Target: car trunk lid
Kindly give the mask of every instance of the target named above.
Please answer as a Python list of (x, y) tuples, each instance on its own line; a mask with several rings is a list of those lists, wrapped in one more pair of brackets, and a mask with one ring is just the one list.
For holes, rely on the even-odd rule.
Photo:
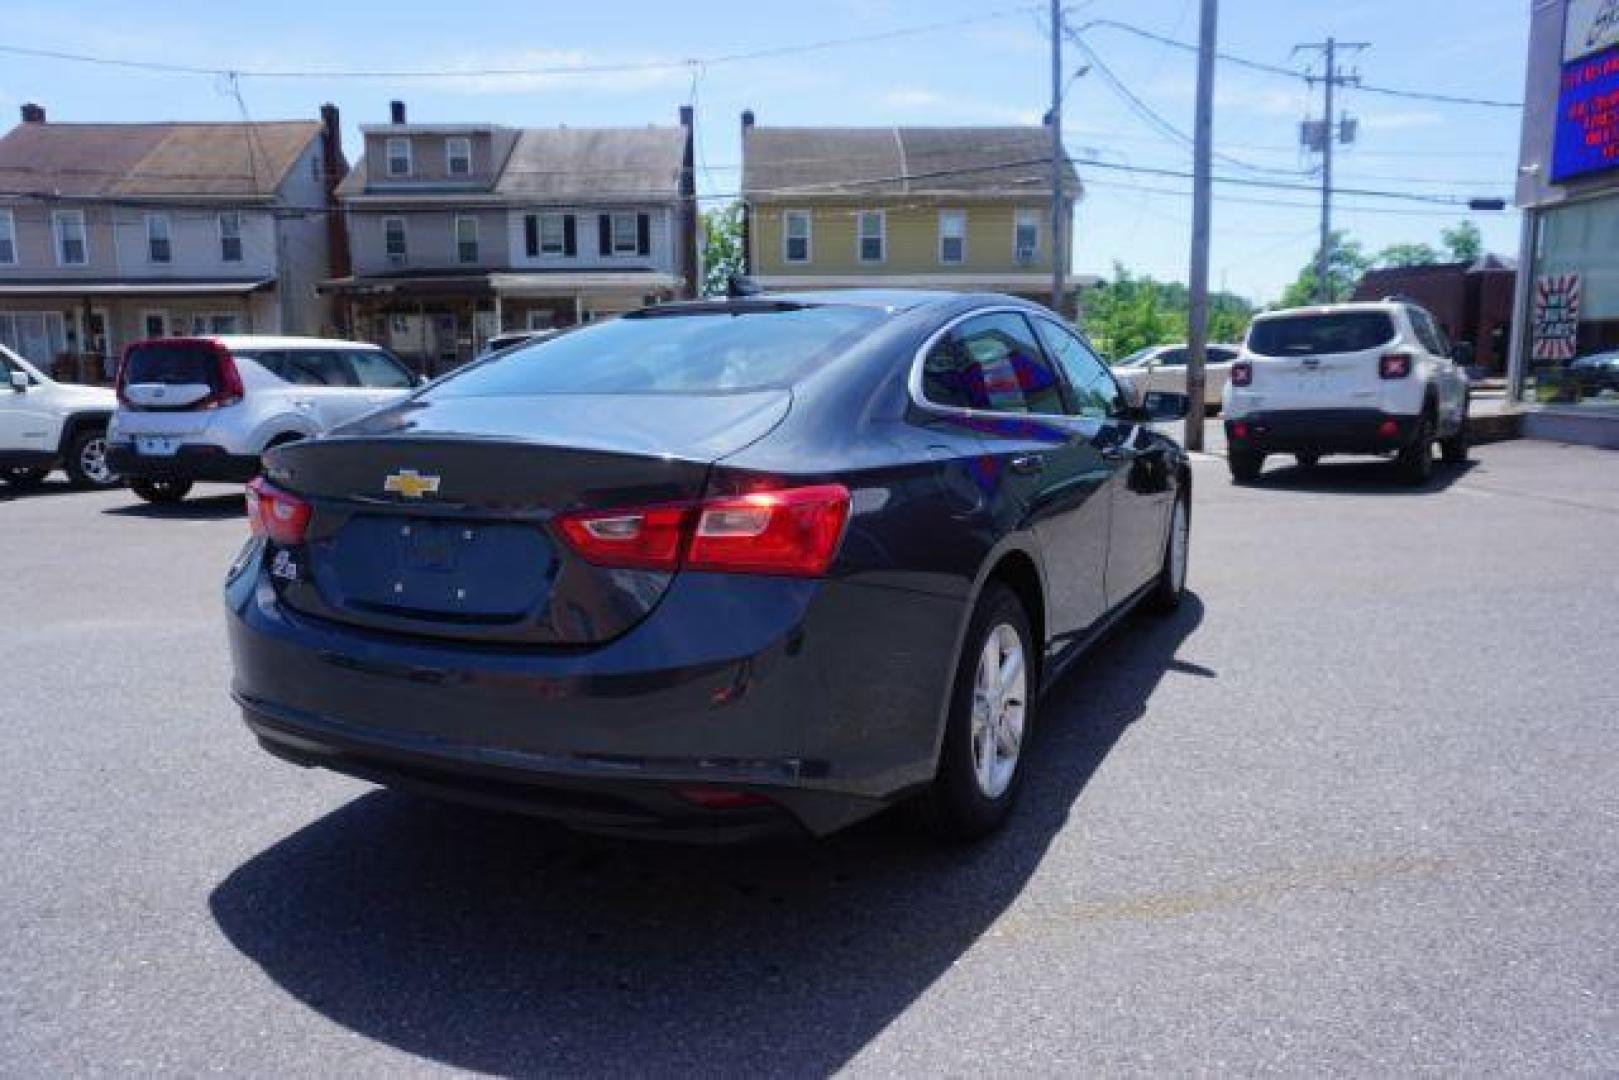
[(273, 482), (309, 501), (313, 510), (305, 543), (282, 562), (277, 584), (291, 608), (384, 631), (477, 640), (564, 645), (596, 644), (623, 633), (651, 612), (674, 576), (670, 571), (597, 567), (572, 550), (556, 523), (557, 515), (578, 511), (692, 502), (702, 497), (712, 462), (764, 436), (786, 414), (791, 395), (783, 389), (731, 395), (547, 395), (410, 400), (343, 429), (338, 437), (288, 445), (270, 454), (267, 472)]

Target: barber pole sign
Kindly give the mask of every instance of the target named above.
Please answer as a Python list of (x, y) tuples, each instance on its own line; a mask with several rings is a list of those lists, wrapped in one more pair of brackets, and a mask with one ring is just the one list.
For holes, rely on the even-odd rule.
[(1576, 355), (1581, 289), (1580, 274), (1543, 275), (1535, 282), (1532, 316), (1532, 355), (1534, 359), (1560, 361), (1572, 359)]

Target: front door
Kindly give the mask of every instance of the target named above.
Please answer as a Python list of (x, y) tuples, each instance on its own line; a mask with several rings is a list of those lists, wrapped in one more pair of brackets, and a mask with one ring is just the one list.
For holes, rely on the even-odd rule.
[(1128, 420), (1127, 400), (1108, 368), (1081, 337), (1053, 319), (1039, 317), (1035, 320), (1043, 342), (1062, 370), (1072, 392), (1073, 410), (1083, 423), (1094, 425), (1091, 445), (1108, 471), (1108, 528), (1106, 533), (1104, 587), (1106, 609), (1116, 607), (1149, 581), (1161, 565), (1172, 491), (1167, 481), (1168, 445), (1148, 428)]

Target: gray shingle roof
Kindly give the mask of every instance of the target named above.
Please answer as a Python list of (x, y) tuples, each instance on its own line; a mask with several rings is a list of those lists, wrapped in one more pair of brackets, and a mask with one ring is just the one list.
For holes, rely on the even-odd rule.
[(21, 123), (0, 139), (0, 193), (53, 193), (75, 197), (272, 195), (322, 126), (316, 121), (248, 123)]
[(500, 194), (543, 201), (574, 202), (598, 202), (629, 198), (659, 200), (676, 198), (679, 193), (686, 134), (680, 126), (615, 129), (555, 128), (523, 128), (494, 190)]
[[(819, 194), (899, 196), (904, 195), (944, 196), (963, 195), (984, 198), (1035, 196), (1050, 189), (1050, 135), (1044, 127), (929, 127), (821, 128), (755, 127), (743, 128), (743, 190), (750, 199), (786, 198)], [(1077, 195), (1081, 184), (1071, 162), (1064, 162), (1065, 190)]]

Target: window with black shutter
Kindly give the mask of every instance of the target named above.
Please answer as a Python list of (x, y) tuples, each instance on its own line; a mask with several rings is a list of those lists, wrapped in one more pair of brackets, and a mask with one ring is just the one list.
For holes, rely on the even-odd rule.
[(650, 214), (640, 212), (637, 216), (637, 254), (641, 256), (648, 256), (650, 252)]
[(612, 254), (612, 232), (610, 215), (598, 215), (598, 231), (599, 255), (608, 256)]
[(572, 214), (564, 215), (564, 255), (568, 257), (575, 257), (577, 253), (576, 216)]
[(539, 226), (538, 215), (530, 214), (524, 217), (525, 235), (525, 249), (527, 257), (536, 258), (539, 253)]

